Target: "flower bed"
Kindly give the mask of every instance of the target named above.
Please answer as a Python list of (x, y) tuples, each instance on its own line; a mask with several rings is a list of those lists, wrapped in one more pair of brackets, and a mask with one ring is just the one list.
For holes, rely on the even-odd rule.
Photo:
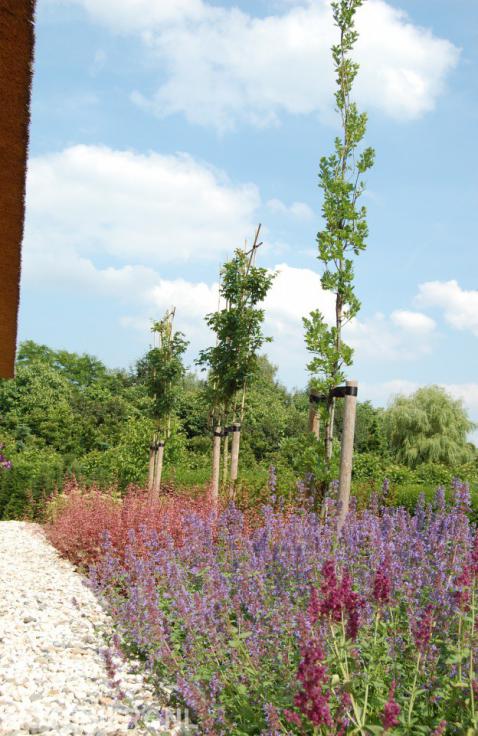
[[(473, 734), (477, 728), (476, 633), (475, 629), (478, 547), (468, 513), (469, 499), (466, 486), (455, 483), (455, 502), (448, 508), (440, 491), (431, 506), (420, 501), (413, 516), (404, 509), (373, 508), (361, 513), (351, 511), (341, 539), (336, 539), (334, 502), (328, 501), (321, 519), (303, 508), (287, 512), (263, 508), (261, 520), (253, 524), (233, 506), (216, 513), (205, 503), (194, 508), (171, 498), (153, 517), (131, 515), (119, 535), (113, 524), (91, 571), (94, 584), (114, 618), (125, 651), (140, 657), (155, 679), (172, 683), (179, 699), (187, 705), (199, 725), (199, 733), (230, 736), (296, 734)], [(175, 523), (168, 515), (170, 508), (176, 509)], [(131, 523), (124, 546), (124, 530)]]

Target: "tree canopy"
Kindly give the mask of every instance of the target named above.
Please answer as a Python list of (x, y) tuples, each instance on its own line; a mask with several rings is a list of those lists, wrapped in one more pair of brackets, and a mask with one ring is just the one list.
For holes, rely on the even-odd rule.
[(412, 396), (397, 396), (384, 414), (384, 427), (390, 450), (395, 456), (397, 460), (413, 468), (423, 463), (440, 463), (450, 466), (466, 462), (471, 459), (472, 451), (467, 442), (467, 435), (475, 426), (470, 420), (461, 400), (454, 399), (440, 386), (429, 386), (418, 389)]

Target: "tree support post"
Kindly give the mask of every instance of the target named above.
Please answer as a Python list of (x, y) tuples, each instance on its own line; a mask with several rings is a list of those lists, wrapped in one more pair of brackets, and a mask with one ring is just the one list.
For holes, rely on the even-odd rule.
[(154, 481), (153, 486), (153, 493), (156, 499), (158, 498), (160, 493), (163, 462), (164, 448), (164, 441), (159, 441), (157, 444), (155, 467)]
[(227, 484), (228, 480), (229, 472), (229, 435), (231, 431), (231, 426), (225, 426), (223, 433), (224, 440), (223, 453), (223, 487), (225, 488)]
[(213, 506), (218, 506), (219, 490), (220, 466), (221, 439), (223, 434), (221, 426), (217, 425), (214, 430), (213, 441), (212, 477), (211, 488), (211, 498)]
[(231, 456), (230, 477), (230, 481), (231, 491), (232, 491), (237, 480), (238, 474), (238, 465), (239, 457), (240, 441), (241, 423), (233, 423), (232, 428), (232, 437)]
[(349, 510), (352, 470), (357, 399), (358, 387), (357, 381), (347, 381), (345, 386), (342, 390), (345, 402), (344, 407), (344, 416), (341, 449), (341, 456), (339, 481), (338, 514), (337, 530), (339, 534), (342, 529)]
[(155, 472), (156, 450), (157, 449), (155, 441), (150, 446), (149, 464), (148, 483), (148, 489), (151, 493), (152, 489), (153, 491)]

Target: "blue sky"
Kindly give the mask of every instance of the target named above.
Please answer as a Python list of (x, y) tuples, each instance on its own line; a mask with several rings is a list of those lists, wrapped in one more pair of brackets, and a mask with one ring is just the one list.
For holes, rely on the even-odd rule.
[[(191, 340), (188, 362), (211, 340), (202, 317), (215, 306), (220, 263), (263, 222), (262, 265), (280, 271), (267, 305), (267, 330), (275, 339), (268, 350), (287, 386), (303, 386), (306, 379), (301, 316), (314, 307), (330, 313), (330, 299), (321, 291), (315, 249), (321, 203), (316, 174), (320, 156), (329, 152), (336, 132), (329, 47), (335, 37), (326, 0), (262, 0), (210, 4), (204, 0), (39, 0), (20, 326), (20, 336), (71, 350), (96, 354), (110, 366), (129, 366), (150, 345), (149, 323), (173, 304), (177, 307), (177, 324)], [(467, 0), (367, 0), (358, 18), (360, 37), (356, 55), (361, 64), (356, 93), (358, 104), (370, 114), (367, 141), (377, 149), (376, 165), (367, 177), (370, 234), (367, 251), (357, 261), (357, 291), (364, 307), (347, 337), (357, 352), (351, 376), (360, 380), (361, 396), (383, 404), (395, 393), (431, 383), (443, 384), (463, 400), (478, 420), (478, 291), (476, 126), (478, 114), (478, 7)]]

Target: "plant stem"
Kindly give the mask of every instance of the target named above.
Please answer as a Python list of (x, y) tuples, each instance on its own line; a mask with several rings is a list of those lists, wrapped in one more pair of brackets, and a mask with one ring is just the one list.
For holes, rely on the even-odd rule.
[(458, 668), (458, 682), (461, 683), (462, 681), (462, 661), (461, 657), (462, 647), (462, 618), (460, 614), (458, 622), (458, 653), (459, 657)]
[(410, 726), (411, 722), (411, 718), (416, 697), (416, 688), (421, 658), (421, 652), (419, 652), (417, 657), (417, 661), (412, 689), (410, 698), (407, 721), (407, 725)]
[(474, 645), (475, 623), (475, 583), (473, 581), (471, 607), (471, 622), (470, 645), (469, 670), (470, 703), (471, 707), (471, 714), (473, 726), (475, 726), (475, 702), (473, 684), (475, 678), (474, 665), (474, 651), (473, 649)]
[[(367, 714), (368, 702), (370, 683), (370, 679), (368, 669), (367, 667), (367, 682), (365, 692), (363, 709), (362, 710), (362, 726), (365, 727)], [(375, 654), (376, 641), (377, 641), (378, 626), (380, 617), (380, 610), (378, 610), (375, 616), (374, 629), (373, 644), (373, 648), (372, 652)]]
[[(333, 625), (330, 623), (330, 629), (332, 636), (332, 641), (336, 656), (337, 656), (338, 664), (345, 682), (349, 682), (350, 678), (347, 659), (347, 657), (343, 663), (341, 654), (337, 644), (336, 636)], [(350, 714), (352, 720), (355, 724), (360, 734), (366, 734), (361, 724), (361, 713), (360, 708), (356, 702), (352, 693), (349, 693), (352, 706), (354, 712), (355, 718)], [(342, 629), (344, 635), (344, 628), (343, 617), (342, 620)]]

